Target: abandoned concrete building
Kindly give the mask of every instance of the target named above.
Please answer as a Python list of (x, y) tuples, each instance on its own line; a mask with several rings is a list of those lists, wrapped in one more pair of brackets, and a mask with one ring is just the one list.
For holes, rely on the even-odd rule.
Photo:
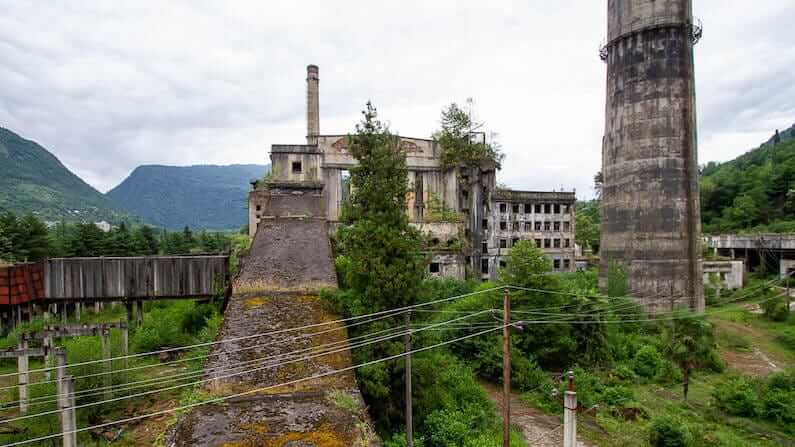
[[(575, 271), (575, 192), (538, 192), (497, 189), (496, 184), (496, 166), (444, 169), (440, 162), (441, 149), (435, 140), (400, 136), (400, 148), (405, 151), (410, 189), (406, 211), (412, 224), (428, 235), (428, 250), (433, 255), (427, 271), (430, 275), (439, 277), (494, 279), (510, 250), (520, 240), (531, 240), (549, 256), (554, 272)], [(271, 148), (271, 173), (265, 181), (255, 182), (249, 196), (249, 231), (253, 237), (260, 221), (270, 218), (301, 215), (326, 218), (331, 232), (339, 222), (342, 205), (352, 190), (347, 172), (358, 163), (347, 151), (347, 134), (320, 135), (319, 116), (319, 71), (317, 66), (310, 64), (307, 68), (307, 144), (288, 145), (274, 144)]]

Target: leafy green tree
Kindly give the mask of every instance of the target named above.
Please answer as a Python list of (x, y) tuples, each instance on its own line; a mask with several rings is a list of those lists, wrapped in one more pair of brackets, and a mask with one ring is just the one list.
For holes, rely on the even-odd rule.
[(442, 111), (441, 122), (441, 128), (433, 137), (439, 142), (441, 149), (441, 163), (443, 167), (450, 168), (461, 166), (473, 167), (479, 166), (483, 163), (492, 163), (499, 166), (504, 157), (498, 146), (493, 143), (487, 143), (484, 138), (477, 138), (476, 135), (481, 134), (485, 123), (472, 121), (471, 114), (453, 102)]
[[(408, 188), (405, 154), (401, 151), (397, 139), (377, 117), (376, 109), (368, 101), (363, 119), (356, 127), (356, 133), (348, 137), (350, 154), (358, 160), (358, 165), (351, 169), (351, 180), (356, 189), (343, 208), (342, 225), (338, 230), (339, 250), (350, 260), (347, 278), (352, 290), (353, 299), (346, 302), (349, 313), (354, 315), (400, 307), (415, 302), (424, 273), (426, 258), (421, 254), (422, 237), (419, 231), (409, 225), (406, 209)], [(382, 424), (395, 425), (402, 421), (401, 397), (394, 397), (393, 387), (399, 387), (402, 382), (402, 366), (393, 362), (369, 365), (357, 371), (364, 396), (373, 410), (381, 416)], [(402, 343), (393, 341), (355, 350), (356, 361), (366, 361), (403, 351)], [(401, 324), (395, 321), (384, 320), (371, 327), (375, 331), (380, 325)]]
[(693, 369), (699, 367), (710, 355), (715, 346), (713, 326), (702, 316), (694, 316), (687, 311), (680, 311), (671, 322), (664, 332), (664, 352), (672, 361), (678, 365), (682, 372), (683, 382), (683, 396), (686, 401), (688, 394), (690, 374)]

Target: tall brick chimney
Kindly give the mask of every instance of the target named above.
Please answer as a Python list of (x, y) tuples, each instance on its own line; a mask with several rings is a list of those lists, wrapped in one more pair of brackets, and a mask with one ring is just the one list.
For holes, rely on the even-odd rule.
[(315, 65), (307, 65), (307, 144), (317, 144), (317, 137), (319, 134), (319, 68)]

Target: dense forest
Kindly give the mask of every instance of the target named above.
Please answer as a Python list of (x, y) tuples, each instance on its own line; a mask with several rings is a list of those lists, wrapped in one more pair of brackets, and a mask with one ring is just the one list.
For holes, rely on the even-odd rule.
[(792, 128), (782, 133), (777, 132), (773, 139), (759, 147), (731, 161), (723, 163), (709, 162), (702, 168), (700, 184), (703, 229), (705, 233), (734, 232), (795, 232), (795, 141)]
[(182, 231), (159, 230), (145, 225), (132, 228), (124, 223), (114, 227), (107, 233), (92, 223), (81, 224), (59, 223), (50, 229), (35, 216), (30, 214), (20, 217), (10, 213), (0, 214), (0, 260), (10, 262), (36, 261), (48, 257), (82, 256), (86, 257), (99, 256), (141, 256), (165, 254), (212, 253), (230, 250), (233, 236), (227, 233), (201, 231), (195, 234), (187, 225)]

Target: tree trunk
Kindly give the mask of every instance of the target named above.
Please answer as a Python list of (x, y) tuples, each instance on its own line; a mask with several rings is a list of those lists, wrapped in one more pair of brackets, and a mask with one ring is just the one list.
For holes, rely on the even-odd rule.
[(686, 367), (683, 372), (683, 392), (684, 400), (687, 401), (688, 397), (689, 382), (690, 368), (691, 367)]

